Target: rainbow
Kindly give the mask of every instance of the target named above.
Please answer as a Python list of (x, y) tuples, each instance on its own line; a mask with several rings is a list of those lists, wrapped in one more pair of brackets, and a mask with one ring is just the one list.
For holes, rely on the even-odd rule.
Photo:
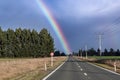
[(70, 50), (71, 51), (67, 41), (60, 27), (60, 26), (52, 15), (50, 11), (47, 7), (43, 1), (44, 0), (37, 0), (37, 2), (40, 8), (43, 12), (46, 17), (54, 30), (60, 41), (66, 54), (70, 54)]

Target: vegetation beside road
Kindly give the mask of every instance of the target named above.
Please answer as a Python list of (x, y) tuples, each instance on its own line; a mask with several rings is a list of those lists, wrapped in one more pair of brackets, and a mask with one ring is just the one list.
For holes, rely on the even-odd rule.
[(120, 73), (120, 56), (88, 56), (87, 60), (86, 57), (81, 58), (79, 57), (76, 58), (79, 59), (83, 61), (87, 61), (101, 67), (114, 71), (114, 62), (116, 64), (117, 70), (116, 72)]
[[(35, 58), (31, 59), (33, 58), (29, 59), (30, 58), (24, 59), (19, 59), (21, 58), (17, 59), (0, 59), (0, 80), (40, 80), (48, 73), (59, 65), (64, 61), (66, 60), (66, 57), (54, 57), (54, 65), (55, 66), (51, 67), (50, 62), (50, 57), (48, 58)], [(44, 63), (46, 60), (48, 70), (46, 72), (44, 69)]]
[(54, 40), (51, 35), (48, 31), (48, 30), (44, 28), (39, 32), (33, 29), (34, 30), (27, 29), (23, 29), (19, 28), (14, 30), (10, 29), (9, 29), (5, 31), (3, 31), (0, 27), (0, 58), (28, 58), (26, 57), (31, 58), (36, 58), (40, 57), (49, 56), (51, 52), (54, 52)]
[[(38, 29), (37, 31), (33, 29), (32, 30), (28, 29), (21, 29), (23, 28), (13, 29), (15, 30), (8, 28), (10, 29), (4, 30), (0, 27), (0, 80), (39, 80), (46, 74), (51, 70), (52, 70), (59, 65), (63, 61), (67, 58), (65, 57), (60, 57), (62, 56), (66, 56), (64, 52), (61, 53), (60, 51), (55, 51), (54, 44), (54, 40), (50, 33), (49, 33), (47, 29), (43, 28), (42, 30), (38, 32)], [(50, 53), (54, 53), (54, 56), (58, 56), (54, 58), (54, 65), (52, 68), (50, 65)], [(44, 70), (45, 60), (46, 60), (48, 70), (46, 71)], [(43, 58), (46, 57), (48, 58)]]
[(120, 59), (120, 56), (89, 56), (88, 58), (101, 59), (110, 59), (115, 60), (118, 59), (116, 60)]

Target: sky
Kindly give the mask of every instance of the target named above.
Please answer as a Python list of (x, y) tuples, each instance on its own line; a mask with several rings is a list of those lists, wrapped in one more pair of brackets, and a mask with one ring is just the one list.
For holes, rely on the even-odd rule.
[[(99, 46), (98, 41), (99, 43), (98, 35), (101, 34), (102, 34), (102, 51), (105, 48), (109, 49), (112, 48), (116, 50), (116, 49), (120, 49), (120, 32), (120, 6), (120, 0), (43, 0), (43, 1), (50, 11), (57, 22), (60, 26), (63, 32), (63, 33), (67, 40), (71, 49), (71, 51), (77, 51), (80, 49), (85, 49), (85, 45), (89, 46), (88, 47), (88, 49), (93, 48), (97, 49)], [(34, 29), (38, 31), (39, 31), (43, 28), (47, 28), (49, 32), (50, 32), (54, 39), (55, 45), (56, 50), (59, 50), (64, 52), (63, 46), (61, 45), (60, 41), (55, 32), (51, 26), (45, 15), (38, 4), (37, 0), (0, 0), (0, 25), (2, 29), (7, 30), (8, 28), (15, 29), (21, 27), (21, 28)]]

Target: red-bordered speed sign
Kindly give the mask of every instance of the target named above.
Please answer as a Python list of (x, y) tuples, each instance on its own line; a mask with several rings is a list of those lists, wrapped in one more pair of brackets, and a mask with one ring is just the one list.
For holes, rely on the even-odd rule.
[(51, 51), (50, 56), (54, 56), (54, 53), (52, 52)]

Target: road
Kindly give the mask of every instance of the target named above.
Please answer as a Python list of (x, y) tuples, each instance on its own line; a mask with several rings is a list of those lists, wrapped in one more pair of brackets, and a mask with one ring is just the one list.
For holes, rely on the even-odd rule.
[(101, 68), (95, 66), (87, 62), (83, 62), (75, 59), (73, 57), (69, 57), (67, 61), (63, 64), (64, 65), (59, 68), (59, 69), (46, 79), (47, 80), (120, 80), (120, 75), (116, 74), (113, 73), (105, 70)]

